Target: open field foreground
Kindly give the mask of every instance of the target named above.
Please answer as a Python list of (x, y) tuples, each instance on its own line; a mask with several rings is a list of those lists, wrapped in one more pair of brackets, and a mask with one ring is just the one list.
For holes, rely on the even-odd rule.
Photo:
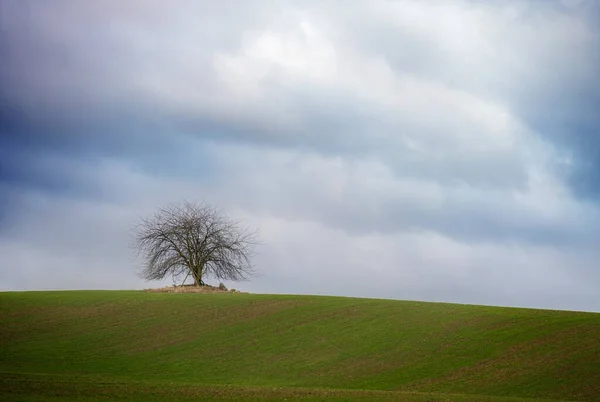
[(0, 292), (0, 400), (32, 401), (69, 400), (85, 401), (108, 400), (274, 400), (471, 401), (600, 400), (600, 314), (353, 298), (223, 293), (157, 293), (137, 291), (74, 291), (66, 292)]

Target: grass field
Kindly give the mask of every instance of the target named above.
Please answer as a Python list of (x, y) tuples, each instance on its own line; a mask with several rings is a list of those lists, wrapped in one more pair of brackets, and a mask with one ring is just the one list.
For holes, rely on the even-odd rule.
[(600, 314), (353, 298), (239, 294), (173, 294), (132, 291), (75, 291), (67, 292), (0, 292), (0, 400), (35, 401), (66, 400), (96, 401), (101, 400), (292, 400), (453, 401), (600, 400)]

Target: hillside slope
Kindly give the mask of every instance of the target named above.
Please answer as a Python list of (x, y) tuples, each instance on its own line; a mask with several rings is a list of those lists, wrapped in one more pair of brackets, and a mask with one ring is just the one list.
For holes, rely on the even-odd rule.
[(17, 388), (27, 382), (29, 388), (42, 387), (39, 395), (52, 388), (49, 378), (88, 378), (96, 387), (99, 381), (138, 384), (173, 384), (180, 386), (241, 387), (245, 389), (314, 389), (318, 392), (391, 391), (434, 393), (438, 395), (466, 394), (484, 396), (578, 400), (600, 400), (600, 314), (446, 304), (332, 297), (234, 294), (172, 294), (131, 291), (74, 291), (70, 292), (20, 292), (0, 293), (0, 367), (6, 391), (23, 396)]

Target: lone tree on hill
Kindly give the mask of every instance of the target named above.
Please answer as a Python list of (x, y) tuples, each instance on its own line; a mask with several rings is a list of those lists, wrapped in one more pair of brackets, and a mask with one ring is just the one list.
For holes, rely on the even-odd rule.
[(255, 272), (251, 263), (254, 247), (258, 241), (256, 233), (241, 227), (218, 210), (203, 203), (185, 202), (181, 205), (161, 208), (152, 217), (142, 219), (136, 230), (135, 245), (145, 264), (140, 276), (147, 280), (159, 280), (170, 274), (175, 278), (185, 275), (183, 283), (191, 276), (196, 286), (206, 285), (204, 279), (211, 276), (221, 280), (231, 280), (238, 281), (250, 278)]

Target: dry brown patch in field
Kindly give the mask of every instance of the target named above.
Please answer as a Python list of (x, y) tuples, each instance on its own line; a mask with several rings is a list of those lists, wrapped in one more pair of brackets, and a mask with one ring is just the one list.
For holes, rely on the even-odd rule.
[(169, 286), (161, 288), (145, 289), (144, 291), (148, 292), (177, 293), (231, 293), (229, 294), (238, 293), (242, 293), (246, 294), (249, 292), (242, 292), (236, 289), (224, 290), (214, 286), (206, 285), (202, 286), (186, 285), (181, 286)]

